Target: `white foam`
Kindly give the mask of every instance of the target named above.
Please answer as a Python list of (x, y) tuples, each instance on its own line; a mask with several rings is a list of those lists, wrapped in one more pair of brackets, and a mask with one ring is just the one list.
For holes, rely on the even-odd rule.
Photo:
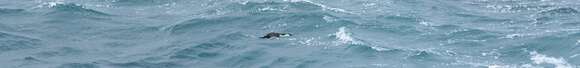
[(286, 10), (280, 9), (278, 9), (270, 7), (267, 7), (258, 9), (260, 11), (284, 11)]
[(515, 38), (525, 36), (522, 34), (511, 34), (507, 35), (501, 38), (514, 39)]
[(328, 23), (334, 22), (339, 20), (336, 19), (336, 18), (329, 16), (325, 16), (327, 15), (323, 16), (323, 19)]
[(245, 5), (250, 2), (248, 1), (240, 1), (237, 3), (244, 5)]
[(304, 41), (299, 41), (299, 43), (306, 45), (312, 45), (313, 44), (312, 41), (314, 38), (309, 38), (311, 39), (308, 39)]
[(384, 67), (391, 66), (391, 64), (371, 64), (369, 65), (380, 67)]
[(425, 26), (432, 26), (431, 22), (421, 21), (423, 22), (418, 23)]
[(359, 14), (357, 13), (356, 13), (344, 10), (344, 9), (337, 8), (329, 7), (325, 5), (318, 3), (313, 2), (309, 0), (285, 0), (283, 1), (292, 2), (304, 2), (312, 4), (323, 8), (323, 10), (329, 10), (337, 12), (347, 13), (352, 14)]
[(63, 1), (58, 0), (58, 1), (49, 2), (45, 2), (40, 5), (39, 5), (34, 8), (52, 8), (58, 5), (65, 4), (65, 2)]
[(346, 27), (340, 27), (338, 33), (337, 31), (334, 35), (338, 40), (340, 43), (346, 43), (344, 44), (349, 43), (354, 43), (355, 42), (353, 38), (350, 36), (351, 34), (347, 32)]
[(495, 64), (485, 65), (489, 68), (547, 68), (539, 65), (541, 64), (551, 64), (555, 66), (554, 68), (575, 68), (575, 66), (571, 64), (568, 63), (565, 59), (561, 58), (550, 57), (543, 54), (539, 54), (538, 52), (532, 51), (534, 52), (530, 52), (530, 56), (532, 57), (529, 59), (533, 61), (533, 63), (520, 65), (509, 65)]
[(515, 67), (507, 65), (500, 65), (492, 64), (494, 65), (489, 65), (488, 68), (515, 68)]
[(492, 65), (487, 65), (488, 68), (544, 68), (546, 67), (535, 66), (531, 64), (516, 65), (508, 65), (494, 64), (490, 64)]
[(571, 56), (570, 57), (570, 58), (574, 58), (580, 55), (580, 54), (575, 54)]
[(372, 46), (371, 48), (377, 51), (387, 51), (392, 49), (383, 48), (383, 47)]
[(531, 56), (530, 60), (531, 59), (535, 64), (542, 64), (546, 63), (547, 64), (551, 64), (555, 65), (555, 68), (574, 68), (574, 66), (570, 64), (564, 59), (560, 57), (560, 58), (551, 57), (545, 56), (547, 55), (540, 54), (534, 51), (535, 52), (530, 52)]

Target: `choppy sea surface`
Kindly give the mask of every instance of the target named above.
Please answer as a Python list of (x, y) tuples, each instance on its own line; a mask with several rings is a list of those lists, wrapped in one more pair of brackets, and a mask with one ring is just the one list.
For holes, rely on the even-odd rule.
[[(580, 36), (580, 0), (0, 0), (0, 68), (580, 68)], [(258, 38), (269, 32), (286, 32), (291, 33), (295, 36), (275, 39), (262, 39)]]

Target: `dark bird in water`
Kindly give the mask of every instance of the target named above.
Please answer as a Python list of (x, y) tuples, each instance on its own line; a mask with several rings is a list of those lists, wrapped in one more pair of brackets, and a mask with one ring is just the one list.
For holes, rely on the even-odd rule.
[(269, 33), (265, 36), (259, 38), (267, 39), (276, 38), (285, 37), (292, 36), (292, 34), (288, 33), (283, 33), (271, 32)]

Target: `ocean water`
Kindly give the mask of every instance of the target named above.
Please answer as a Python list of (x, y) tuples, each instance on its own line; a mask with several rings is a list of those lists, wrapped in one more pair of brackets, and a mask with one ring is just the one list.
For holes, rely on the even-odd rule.
[[(580, 68), (580, 32), (580, 0), (0, 0), (0, 68)], [(275, 39), (262, 39), (258, 38), (269, 32), (286, 32), (291, 33), (295, 36)]]

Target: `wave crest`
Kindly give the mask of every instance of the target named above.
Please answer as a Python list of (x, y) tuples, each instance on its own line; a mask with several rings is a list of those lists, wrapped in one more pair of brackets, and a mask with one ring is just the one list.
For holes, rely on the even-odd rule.
[(83, 18), (90, 17), (96, 17), (109, 16), (113, 16), (113, 15), (98, 11), (93, 9), (89, 9), (81, 5), (72, 3), (59, 3), (53, 4), (51, 3), (49, 7), (52, 11), (45, 14), (45, 15), (50, 16), (67, 17), (85, 17)]

